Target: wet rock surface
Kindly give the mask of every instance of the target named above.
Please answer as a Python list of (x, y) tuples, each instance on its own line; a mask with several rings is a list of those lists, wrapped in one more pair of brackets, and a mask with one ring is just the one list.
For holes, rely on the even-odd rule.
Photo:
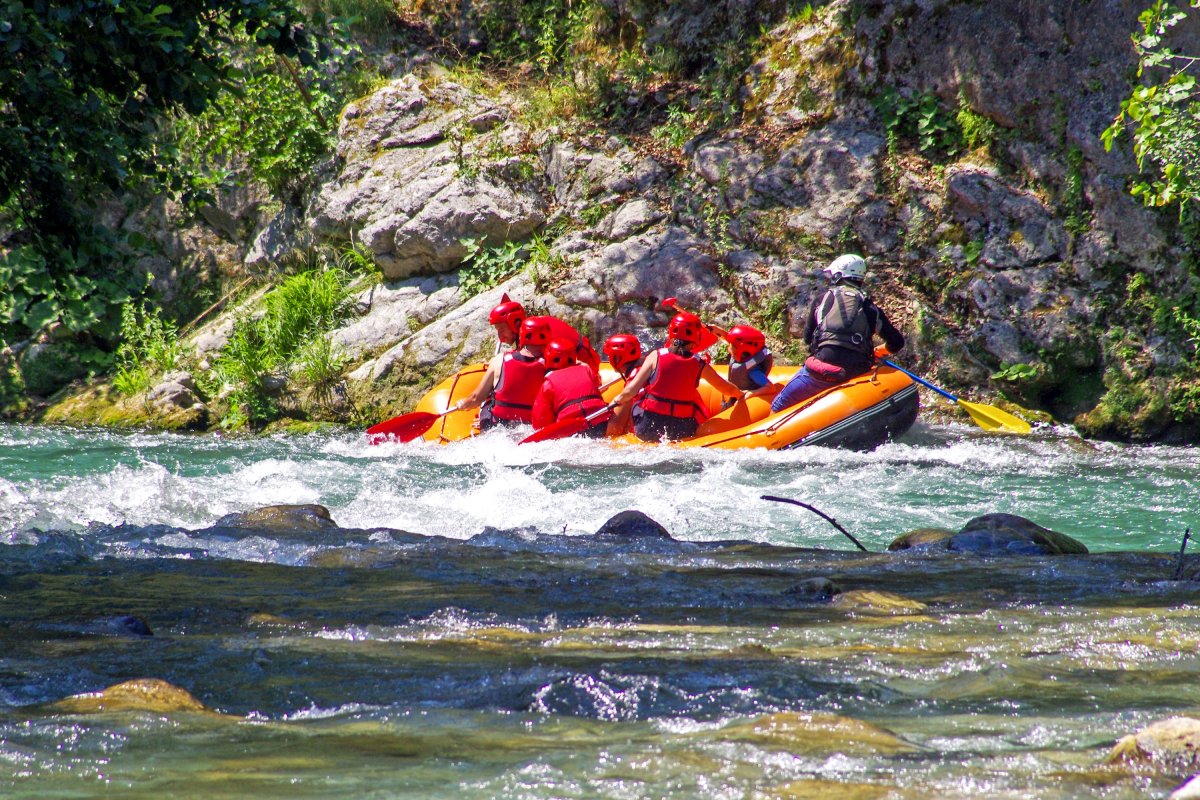
[(337, 528), (327, 508), (321, 505), (311, 504), (280, 504), (227, 515), (215, 523), (216, 527), (250, 528), (285, 531), (290, 530), (308, 531)]
[(922, 529), (905, 534), (889, 544), (888, 551), (900, 551), (915, 548), (987, 555), (1044, 555), (1087, 554), (1087, 547), (1071, 537), (1045, 528), (1025, 518), (1013, 514), (994, 513), (979, 516), (969, 521), (957, 533), (943, 529)]

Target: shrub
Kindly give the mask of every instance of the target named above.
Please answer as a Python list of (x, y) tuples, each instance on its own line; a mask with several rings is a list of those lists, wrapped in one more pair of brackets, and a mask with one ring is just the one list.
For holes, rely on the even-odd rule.
[(120, 334), (120, 343), (116, 352), (116, 371), (113, 377), (113, 385), (121, 394), (132, 395), (147, 390), (153, 376), (174, 369), (177, 365), (183, 350), (175, 325), (163, 319), (157, 309), (150, 307), (144, 302), (138, 303), (129, 302), (123, 307)]

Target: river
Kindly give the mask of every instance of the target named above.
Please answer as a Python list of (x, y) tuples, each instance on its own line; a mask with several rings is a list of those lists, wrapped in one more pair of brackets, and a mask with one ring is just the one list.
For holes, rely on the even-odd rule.
[[(1078, 797), (1164, 797), (1182, 776), (1108, 767), (1103, 760), (1117, 738), (1163, 717), (1200, 711), (1200, 602), (1194, 582), (1172, 580), (1184, 529), (1195, 528), (1200, 462), (1193, 448), (1085, 443), (1063, 429), (996, 437), (966, 426), (919, 424), (901, 440), (866, 454), (831, 450), (701, 452), (568, 440), (518, 447), (502, 431), (445, 447), (419, 443), (371, 447), (354, 434), (249, 439), (0, 426), (0, 783), (3, 797), (773, 798)], [(881, 553), (895, 536), (922, 527), (957, 528), (991, 511), (1019, 514), (1085, 543), (1090, 556), (1014, 557)], [(137, 678), (160, 678), (191, 692), (207, 711), (83, 711), (54, 703)], [(215, 525), (223, 515), (280, 503), (324, 504), (338, 528), (273, 531)], [(644, 510), (680, 541), (608, 541), (591, 536), (609, 517), (625, 509)], [(793, 497), (823, 510), (874, 552), (865, 555), (820, 516), (760, 496)], [(830, 603), (799, 589), (825, 577), (844, 591)], [(129, 616), (145, 622), (154, 635), (129, 629)]]

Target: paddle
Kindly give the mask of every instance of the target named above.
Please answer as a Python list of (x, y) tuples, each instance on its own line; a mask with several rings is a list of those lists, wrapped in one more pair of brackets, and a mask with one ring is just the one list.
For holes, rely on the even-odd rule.
[(440, 413), (417, 411), (406, 413), (377, 424), (367, 429), (366, 433), (371, 444), (376, 444), (393, 439), (402, 442), (408, 442), (421, 436), (429, 430), (437, 420), (452, 412), (448, 410)]
[(557, 421), (537, 431), (521, 440), (518, 444), (534, 443), (568, 437), (584, 431), (594, 423), (599, 421), (605, 414), (612, 415), (612, 406), (608, 405), (603, 408), (585, 417), (573, 417)]
[(902, 372), (920, 384), (934, 391), (961, 406), (980, 427), (989, 431), (1003, 430), (1017, 433), (1026, 434), (1031, 432), (1032, 426), (1027, 422), (1009, 413), (990, 405), (967, 402), (932, 384), (889, 360), (885, 359), (881, 362)]

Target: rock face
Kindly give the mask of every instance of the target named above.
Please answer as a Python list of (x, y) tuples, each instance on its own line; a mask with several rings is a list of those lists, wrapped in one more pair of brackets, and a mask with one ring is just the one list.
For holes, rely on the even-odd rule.
[[(1125, 138), (1109, 153), (1099, 140), (1127, 92), (1133, 61), (1128, 38), (1145, 3), (1111, 0), (1100, 14), (1086, 4), (964, 3), (957, 0), (834, 0), (805, 15), (776, 15), (773, 4), (687, 2), (672, 4), (605, 3), (610, 12), (645, 30), (645, 40), (703, 59), (736, 30), (768, 27), (740, 84), (738, 129), (709, 129), (681, 146), (643, 146), (647, 138), (579, 134), (566, 124), (521, 113), (521, 101), (500, 91), (476, 92), (450, 80), (427, 53), (418, 67), (344, 109), (334, 158), (317, 176), (313, 193), (267, 218), (261, 188), (228, 193), (191, 229), (149, 224), (167, 212), (113, 218), (114, 223), (153, 232), (163, 254), (151, 266), (165, 294), (178, 293), (181, 269), (209, 279), (237, 268), (265, 269), (314, 245), (354, 243), (369, 252), (388, 281), (358, 298), (358, 315), (331, 337), (346, 357), (350, 391), (379, 403), (404, 402), (455, 369), (492, 353), (486, 310), (503, 289), (534, 309), (561, 316), (598, 342), (615, 331), (638, 333), (647, 344), (661, 338), (669, 317), (655, 302), (669, 295), (723, 326), (747, 321), (766, 330), (777, 354), (799, 337), (809, 300), (824, 283), (811, 275), (841, 251), (869, 256), (874, 297), (906, 334), (905, 362), (942, 385), (1005, 394), (1098, 434), (1126, 431), (1130, 438), (1187, 434), (1160, 398), (1179, 388), (1169, 373), (1193, 354), (1122, 305), (1130, 275), (1144, 277), (1162, 297), (1191, 296), (1186, 243), (1168, 218), (1138, 205), (1125, 188), (1138, 169)], [(489, 246), (526, 241), (536, 232), (550, 242), (549, 266), (517, 260), (502, 286), (469, 299), (459, 287), (468, 238)], [(1097, 410), (1115, 374), (1147, 384), (1141, 426)], [(197, 343), (202, 357), (224, 342), (229, 328), (214, 323)], [(1034, 378), (992, 377), (1012, 365), (1027, 365)], [(663, 105), (674, 101), (655, 92), (627, 102)], [(186, 395), (163, 388), (163, 402), (182, 408)], [(1196, 36), (1200, 14), (1184, 25), (1181, 36)], [(1120, 329), (1127, 340), (1118, 347), (1107, 334)], [(968, 124), (990, 132), (967, 138)]]
[(448, 81), (426, 83), (412, 73), (344, 109), (336, 152), (342, 163), (339, 175), (322, 189), (311, 210), (310, 229), (317, 238), (359, 241), (370, 251), (388, 279), (397, 280), (413, 275), (447, 271), (458, 267), (467, 252), (462, 239), (482, 239), (492, 244), (526, 238), (544, 223), (544, 201), (532, 184), (531, 162), (520, 157), (528, 134), (508, 121), (508, 111)]
[(1069, 536), (1044, 528), (1029, 520), (1016, 515), (998, 513), (983, 515), (972, 519), (957, 533), (939, 529), (923, 529), (905, 534), (889, 544), (888, 551), (898, 551), (916, 548), (929, 549), (984, 555), (1037, 555), (1088, 554), (1086, 546)]

